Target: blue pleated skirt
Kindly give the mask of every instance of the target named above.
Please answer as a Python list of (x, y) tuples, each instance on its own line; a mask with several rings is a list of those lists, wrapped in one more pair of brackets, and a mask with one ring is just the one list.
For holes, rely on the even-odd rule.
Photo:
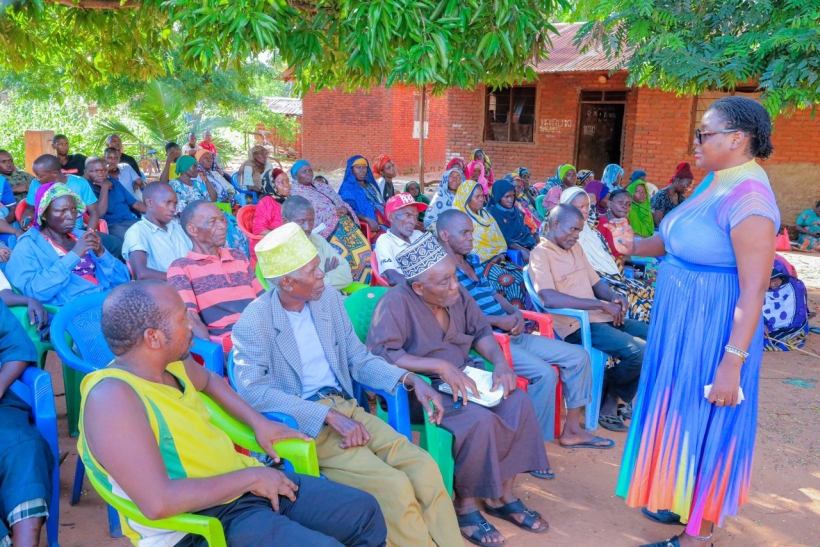
[(704, 386), (712, 383), (727, 344), (740, 291), (736, 269), (691, 264), (669, 254), (660, 265), (643, 369), (616, 491), (632, 507), (646, 506), (651, 511), (666, 509), (680, 514), (689, 534), (698, 534), (703, 519), (721, 525), (725, 515), (736, 515), (737, 507), (748, 500), (756, 432), (759, 373), (763, 350), (763, 331), (762, 316), (741, 372), (741, 384), (746, 400), (735, 408), (713, 406), (704, 396)]

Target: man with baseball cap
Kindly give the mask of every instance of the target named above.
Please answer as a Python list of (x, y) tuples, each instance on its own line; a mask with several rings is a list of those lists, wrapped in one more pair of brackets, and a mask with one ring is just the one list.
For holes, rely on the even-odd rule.
[(437, 466), (430, 456), (384, 422), (359, 407), (353, 397), (353, 381), (394, 394), (400, 385), (413, 392), (431, 422), (441, 423), (442, 397), (420, 378), (371, 354), (359, 340), (347, 315), (339, 291), (326, 289), (317, 251), (298, 224), (287, 223), (269, 233), (256, 246), (259, 267), (272, 289), (248, 305), (233, 329), (235, 387), (241, 396), (260, 412), (278, 412), (290, 415), (296, 420), (300, 431), (314, 438), (320, 467), (324, 475), (331, 480), (369, 492), (378, 500), (388, 526), (388, 544), (400, 547), (432, 546), (447, 547), (460, 545), (461, 540), (455, 513)]
[(416, 202), (412, 195), (406, 192), (397, 194), (390, 198), (385, 205), (385, 212), (390, 222), (390, 229), (377, 240), (375, 250), (380, 275), (384, 277), (390, 286), (394, 286), (406, 279), (395, 257), (423, 235), (422, 231), (415, 230), (416, 221), (419, 214), (429, 207), (425, 204)]

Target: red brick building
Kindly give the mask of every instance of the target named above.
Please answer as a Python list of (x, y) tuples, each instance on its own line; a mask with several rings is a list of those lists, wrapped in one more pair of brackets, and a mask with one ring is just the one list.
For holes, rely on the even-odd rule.
[[(350, 156), (360, 154), (374, 161), (382, 152), (390, 155), (401, 172), (412, 172), (418, 169), (419, 145), (420, 91), (412, 87), (395, 86), (390, 88), (376, 88), (369, 91), (344, 92), (340, 90), (327, 90), (306, 95), (303, 100), (302, 130), (303, 134), (302, 156), (320, 169), (342, 169)], [(447, 109), (448, 101), (446, 97), (432, 97), (427, 93), (427, 121), (425, 145), (425, 164), (430, 170), (443, 169), (445, 165), (445, 154), (448, 123)]]
[[(490, 156), (497, 177), (520, 166), (528, 167), (538, 182), (554, 174), (558, 164), (571, 163), (582, 169), (593, 169), (599, 178), (607, 163), (619, 163), (629, 174), (634, 168), (647, 171), (649, 181), (664, 187), (679, 162), (692, 160), (693, 131), (711, 102), (727, 93), (711, 92), (695, 97), (643, 88), (627, 88), (625, 72), (612, 73), (614, 66), (599, 50), (581, 54), (572, 43), (579, 25), (557, 25), (561, 35), (553, 39), (551, 58), (536, 65), (539, 80), (495, 91), (482, 86), (473, 91), (451, 89), (444, 98), (431, 98), (429, 113), (429, 136), (425, 144), (425, 165), (438, 169), (454, 156), (467, 157), (472, 149), (481, 148)], [(348, 156), (358, 152), (372, 158), (387, 151), (405, 172), (418, 166), (418, 140), (412, 137), (415, 90), (400, 87), (347, 94), (327, 91), (304, 98), (304, 157), (322, 167), (341, 167)], [(793, 224), (796, 215), (820, 199), (817, 171), (820, 166), (820, 118), (812, 120), (807, 110), (781, 116), (775, 121), (774, 156), (763, 164), (771, 179), (785, 224)], [(734, 92), (756, 98), (753, 88)], [(706, 173), (695, 171), (698, 179)]]

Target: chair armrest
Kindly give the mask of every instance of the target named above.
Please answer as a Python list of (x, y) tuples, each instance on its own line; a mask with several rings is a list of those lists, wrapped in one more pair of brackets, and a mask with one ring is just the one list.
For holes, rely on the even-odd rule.
[[(388, 407), (388, 423), (394, 430), (408, 438), (412, 443), (412, 432), (410, 423), (408, 393), (405, 387), (401, 385), (398, 386), (395, 394), (390, 394), (382, 390), (373, 388), (365, 384), (355, 384), (362, 390), (368, 390), (385, 399)], [(368, 403), (366, 399), (357, 394), (360, 406)], [(369, 411), (369, 408), (364, 409)]]
[(506, 334), (494, 332), (494, 337), (499, 344), (510, 367), (513, 367), (513, 362), (511, 353), (510, 342), (510, 336)]
[(359, 290), (370, 288), (370, 286), (358, 282), (354, 282), (349, 285), (343, 288), (341, 292), (347, 295), (352, 294)]
[(94, 488), (105, 501), (127, 518), (143, 525), (169, 530), (179, 531), (206, 537), (209, 547), (227, 547), (222, 525), (218, 519), (194, 514), (182, 514), (172, 517), (153, 521), (146, 518), (132, 501), (121, 498), (99, 483), (94, 473), (87, 473), (88, 478)]
[(550, 338), (554, 338), (553, 321), (552, 317), (543, 313), (533, 312), (526, 310), (520, 310), (524, 318), (530, 320), (534, 321), (538, 324), (540, 335)]
[(562, 315), (575, 318), (579, 320), (581, 324), (582, 343), (584, 348), (589, 352), (592, 348), (589, 315), (588, 311), (568, 308), (545, 308), (544, 311), (556, 315)]
[(83, 374), (88, 374), (98, 370), (86, 362), (73, 351), (74, 342), (67, 330), (69, 319), (67, 313), (71, 312), (56, 313), (51, 325), (51, 342), (54, 348), (64, 365)]
[(507, 249), (506, 254), (507, 258), (513, 263), (519, 266), (523, 266), (525, 265), (520, 251), (512, 249)]
[[(253, 430), (248, 426), (227, 413), (205, 394), (199, 393), (209, 411), (212, 423), (227, 434), (234, 443), (249, 450), (260, 453), (265, 453), (256, 440)], [(290, 461), (293, 465), (295, 472), (308, 475), (319, 476), (319, 468), (314, 441), (307, 442), (296, 439), (288, 439), (275, 444), (273, 447), (281, 457)]]
[(193, 346), (190, 351), (193, 355), (198, 356), (202, 359), (204, 367), (220, 376), (224, 376), (224, 355), (222, 345), (204, 339), (194, 338)]

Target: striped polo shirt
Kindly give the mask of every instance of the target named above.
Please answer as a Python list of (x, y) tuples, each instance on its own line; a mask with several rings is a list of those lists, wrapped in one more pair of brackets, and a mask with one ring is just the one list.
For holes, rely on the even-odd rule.
[(167, 273), (167, 282), (177, 290), (189, 309), (197, 312), (210, 333), (212, 340), (219, 342), (230, 334), (233, 326), (248, 304), (264, 292), (252, 269), (248, 260), (241, 251), (231, 248), (219, 248), (219, 256), (205, 255), (189, 251), (185, 257), (172, 262)]
[(495, 291), (490, 285), (486, 277), (481, 274), (481, 262), (478, 256), (469, 253), (465, 258), (479, 280), (477, 282), (472, 279), (457, 266), (456, 270), (459, 283), (467, 290), (477, 303), (484, 315), (506, 315), (502, 307), (494, 297)]

